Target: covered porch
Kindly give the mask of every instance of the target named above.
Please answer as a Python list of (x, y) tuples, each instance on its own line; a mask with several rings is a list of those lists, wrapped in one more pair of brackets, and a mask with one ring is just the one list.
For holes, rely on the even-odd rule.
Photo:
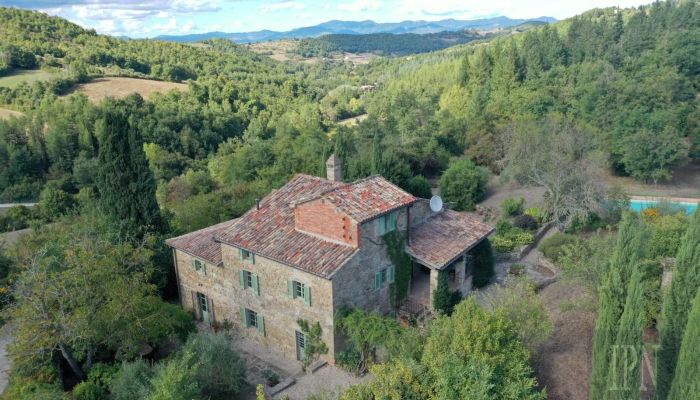
[(401, 313), (419, 319), (424, 314), (430, 315), (433, 311), (433, 301), (438, 284), (438, 278), (440, 274), (446, 274), (450, 292), (460, 292), (464, 297), (472, 291), (472, 284), (474, 269), (474, 258), (470, 251), (493, 231), (491, 227), (480, 222), (470, 215), (450, 210), (444, 210), (429, 218), (423, 223), (411, 229), (406, 246), (406, 252), (413, 261), (411, 277), (407, 296), (400, 308)]

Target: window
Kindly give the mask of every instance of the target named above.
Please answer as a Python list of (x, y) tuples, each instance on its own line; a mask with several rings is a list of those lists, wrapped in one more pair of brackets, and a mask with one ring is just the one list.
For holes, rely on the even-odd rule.
[(383, 215), (378, 218), (377, 225), (377, 231), (379, 235), (383, 235), (396, 229), (397, 227), (397, 223), (398, 211), (396, 211)]
[(295, 331), (295, 340), (296, 346), (297, 360), (302, 361), (306, 356), (306, 336), (303, 332)]
[(295, 281), (293, 281), (294, 289), (293, 287), (294, 293), (294, 297), (299, 297), (303, 298), (304, 297), (305, 289), (305, 285), (299, 282)]
[(191, 262), (192, 269), (197, 272), (201, 274), (206, 275), (206, 264), (202, 261), (198, 259), (193, 258)]
[(292, 299), (300, 298), (304, 299), (305, 304), (309, 306), (311, 305), (311, 288), (307, 285), (303, 283), (296, 281), (292, 280), (288, 280), (288, 297)]
[(242, 322), (243, 327), (248, 328), (256, 328), (256, 329), (260, 335), (265, 336), (265, 328), (264, 319), (261, 315), (254, 311), (250, 309), (241, 307), (240, 311)]
[(390, 266), (379, 271), (375, 275), (375, 289), (379, 290), (384, 287), (388, 284), (393, 284), (395, 280), (395, 270), (394, 266)]
[(254, 291), (257, 296), (259, 296), (260, 292), (258, 275), (246, 270), (241, 270), (239, 273), (239, 285), (241, 289), (245, 289), (250, 288)]
[(247, 262), (253, 264), (255, 263), (255, 258), (253, 253), (247, 250), (241, 249), (239, 249), (239, 257), (242, 261)]
[(252, 310), (248, 309), (245, 310), (246, 314), (246, 318), (248, 322), (248, 327), (257, 327), (257, 320), (258, 316), (256, 312)]

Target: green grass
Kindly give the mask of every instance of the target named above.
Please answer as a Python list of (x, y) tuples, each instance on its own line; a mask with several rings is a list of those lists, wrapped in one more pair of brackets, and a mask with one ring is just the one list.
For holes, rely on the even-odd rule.
[(44, 81), (49, 79), (56, 74), (55, 73), (39, 70), (13, 70), (7, 75), (0, 77), (0, 87), (14, 88), (18, 86), (23, 82), (32, 83), (38, 81)]

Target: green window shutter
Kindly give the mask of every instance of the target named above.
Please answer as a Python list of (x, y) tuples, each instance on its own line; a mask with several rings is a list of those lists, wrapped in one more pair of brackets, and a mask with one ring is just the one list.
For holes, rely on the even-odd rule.
[(252, 264), (255, 264), (255, 255), (254, 253), (250, 253), (250, 259)]
[(311, 290), (309, 286), (305, 285), (304, 288), (304, 299), (305, 303), (307, 306), (311, 306)]
[(195, 265), (196, 260), (194, 259), (192, 259), (191, 262), (191, 266), (192, 270), (196, 270), (196, 263)]
[(253, 289), (257, 297), (258, 296), (260, 295), (259, 283), (258, 276), (257, 274), (252, 274), (252, 283)]
[(389, 230), (395, 230), (397, 227), (397, 220), (398, 212), (393, 212), (389, 215), (390, 221), (390, 226)]
[(262, 315), (258, 314), (257, 315), (257, 328), (260, 335), (264, 337), (265, 335), (265, 329), (264, 318)]
[(239, 253), (239, 259), (242, 260), (243, 260), (243, 249), (238, 248), (240, 249), (238, 249)]
[(239, 285), (241, 289), (245, 289), (245, 272), (244, 270), (240, 270), (239, 273)]
[(204, 275), (206, 276), (207, 274), (206, 268), (206, 264), (204, 263), (202, 263), (202, 270)]
[(387, 273), (388, 283), (393, 284), (395, 281), (395, 268), (392, 264), (392, 266), (388, 267)]
[(289, 280), (287, 281), (288, 285), (288, 296), (290, 299), (294, 299), (295, 296), (294, 291), (294, 285), (292, 280)]
[(375, 289), (381, 289), (382, 285), (381, 271), (376, 273), (375, 274)]
[(240, 312), (242, 324), (243, 327), (246, 328), (248, 327), (247, 314), (245, 308), (241, 307), (240, 308)]

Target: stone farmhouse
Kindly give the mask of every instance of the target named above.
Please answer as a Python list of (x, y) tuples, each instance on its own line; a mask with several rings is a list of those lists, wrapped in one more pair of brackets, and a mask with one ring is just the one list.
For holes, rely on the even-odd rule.
[(381, 236), (396, 229), (405, 234), (405, 251), (413, 261), (408, 297), (401, 306), (404, 310), (415, 313), (430, 310), (440, 271), (448, 274), (450, 289), (465, 294), (471, 290), (472, 268), (471, 249), (494, 230), (469, 214), (444, 209), (437, 212), (431, 211), (428, 200), (416, 198), (378, 175), (350, 183), (343, 183), (339, 159), (332, 155), (327, 164), (327, 179), (301, 174), (296, 175), (283, 187), (271, 193), (241, 217), (165, 241), (173, 250), (181, 305), (198, 319), (211, 324), (222, 324), (226, 319), (245, 336), (288, 357), (299, 359), (303, 357), (306, 337), (297, 323), (301, 319), (313, 324), (320, 323), (323, 340), (329, 350), (323, 358), (334, 363), (336, 353), (342, 349), (342, 339), (334, 333), (334, 316), (343, 305), (383, 313), (391, 313), (390, 288), (395, 279), (395, 269), (387, 254), (387, 247)]

